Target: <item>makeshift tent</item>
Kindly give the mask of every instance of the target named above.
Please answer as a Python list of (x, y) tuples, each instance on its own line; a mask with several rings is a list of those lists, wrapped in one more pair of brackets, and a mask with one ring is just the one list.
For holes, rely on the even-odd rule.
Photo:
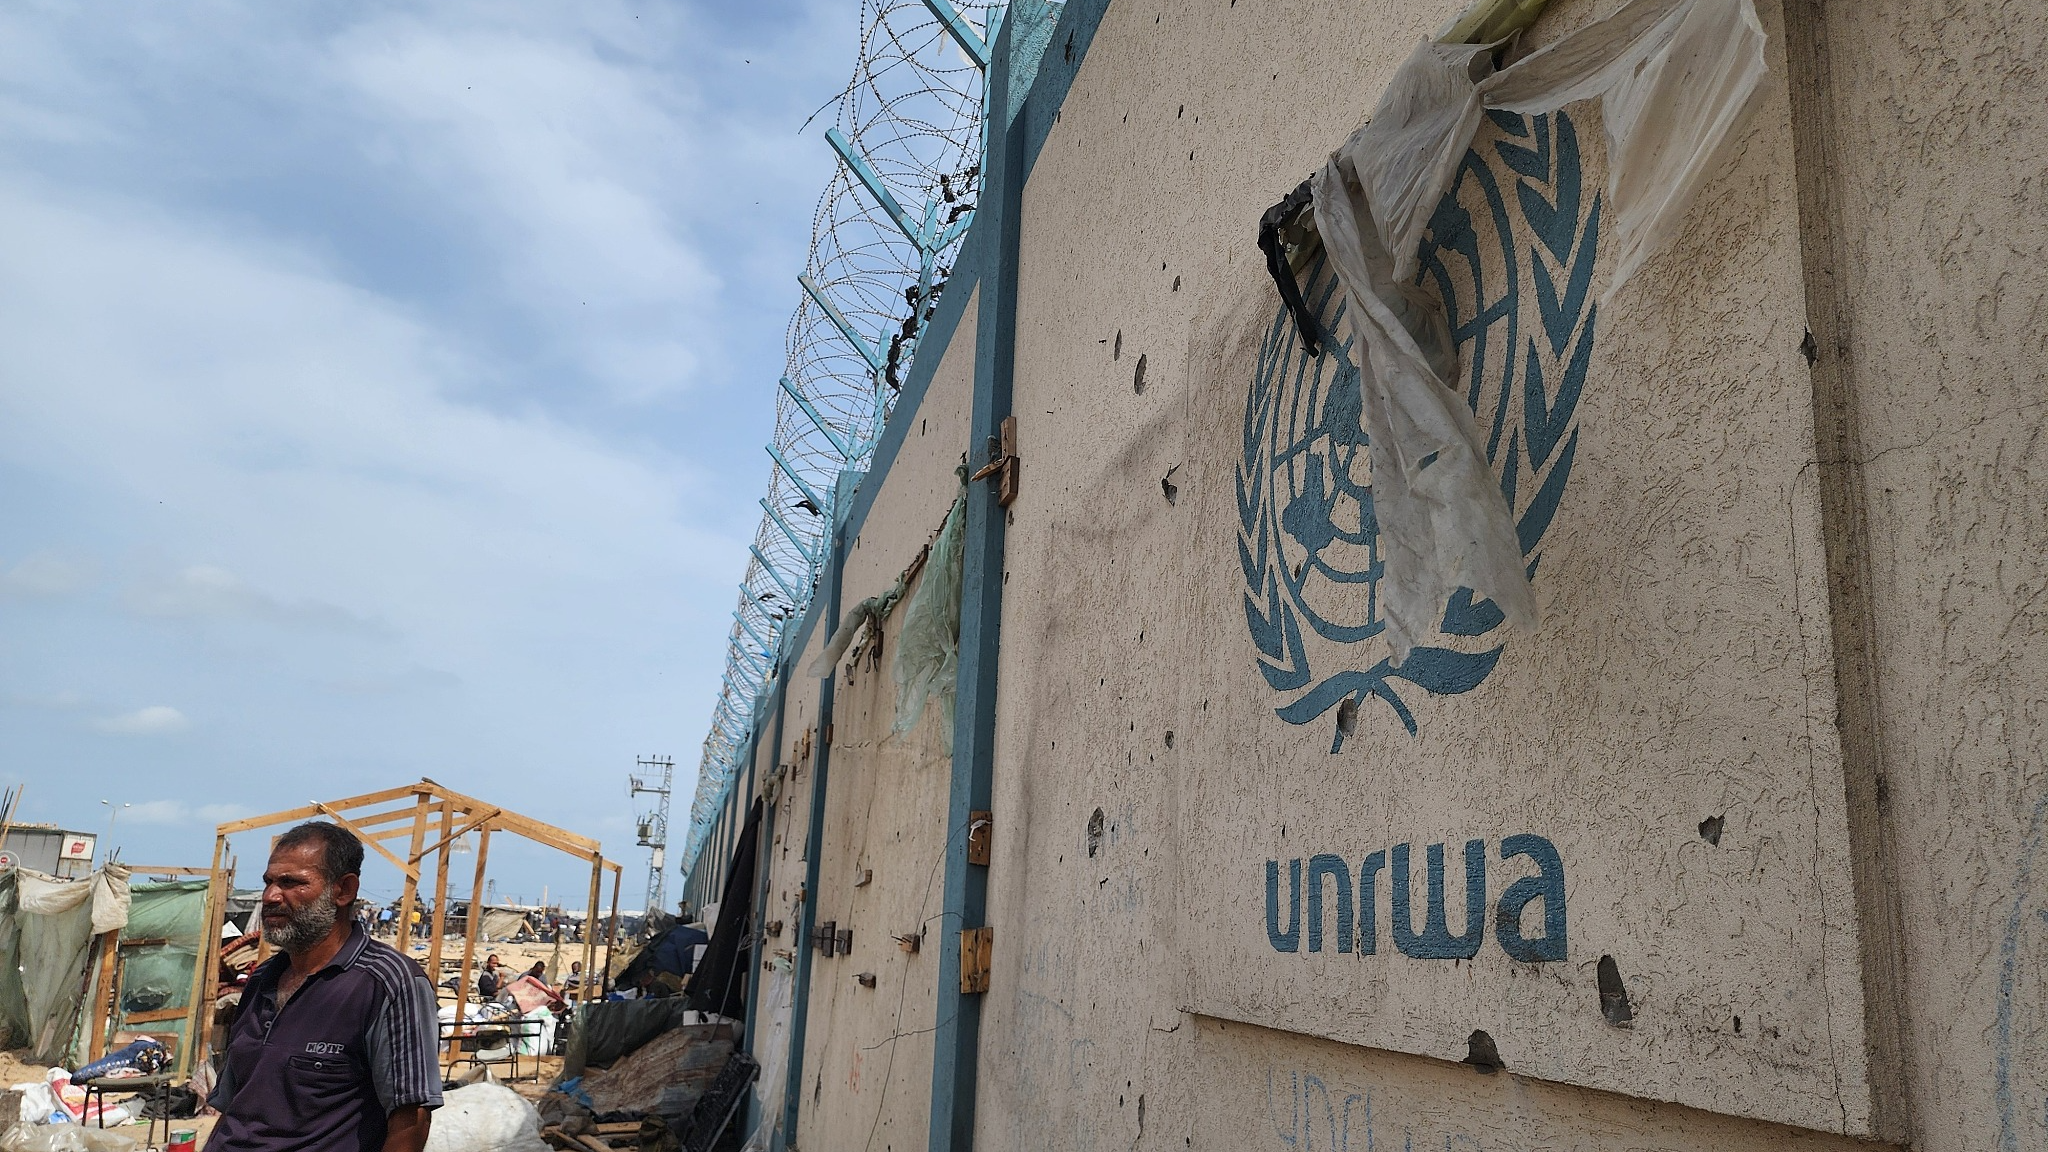
[(71, 1065), (81, 1006), (87, 1002), (87, 971), (95, 937), (122, 928), (129, 918), (129, 869), (116, 863), (93, 873), (89, 878), (64, 880), (19, 867), (0, 875), (0, 997), (0, 1026), (7, 1047), (28, 1047), (31, 1063)]
[[(105, 1051), (113, 1036), (123, 1033), (150, 1035), (175, 1051), (182, 1050), (190, 1025), (194, 968), (207, 945), (209, 922), (206, 913), (207, 879), (181, 879), (131, 884), (129, 921), (116, 938), (111, 954), (102, 949), (95, 986), (103, 990), (94, 1003), (95, 1017), (91, 1054), (96, 1056)], [(103, 1026), (97, 1023), (98, 1012), (106, 1012)]]

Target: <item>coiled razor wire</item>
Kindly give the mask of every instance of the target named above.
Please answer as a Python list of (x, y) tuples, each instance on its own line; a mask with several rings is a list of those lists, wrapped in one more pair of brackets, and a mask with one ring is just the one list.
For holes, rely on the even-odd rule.
[(764, 702), (783, 647), (806, 612), (826, 557), (826, 536), (847, 493), (840, 476), (865, 471), (969, 222), (980, 186), (988, 45), (1007, 5), (939, 0), (863, 0), (860, 48), (850, 83), (819, 113), (834, 112), (827, 140), (843, 159), (819, 200), (797, 307), (788, 326), (785, 372), (776, 389), (776, 417), (767, 489), (731, 629), (723, 679), (704, 746), (683, 859), (685, 875), (693, 870), (738, 775), (755, 712)]

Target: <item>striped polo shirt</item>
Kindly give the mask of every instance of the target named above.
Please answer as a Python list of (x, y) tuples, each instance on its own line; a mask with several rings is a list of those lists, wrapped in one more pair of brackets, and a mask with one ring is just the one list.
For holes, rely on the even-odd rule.
[(223, 1114), (207, 1144), (208, 1152), (380, 1152), (390, 1111), (408, 1106), (438, 1107), (442, 1101), (436, 993), (416, 962), (370, 937), (359, 922), (332, 961), (309, 977), (281, 1009), (277, 1004), (277, 983), (289, 964), (288, 954), (274, 955), (252, 974), (227, 1041), (225, 1065), (208, 1103)]

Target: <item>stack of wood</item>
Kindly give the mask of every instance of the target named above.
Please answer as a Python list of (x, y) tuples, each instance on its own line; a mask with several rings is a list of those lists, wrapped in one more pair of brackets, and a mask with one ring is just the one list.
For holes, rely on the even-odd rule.
[[(643, 1126), (643, 1121), (626, 1121), (616, 1123), (588, 1124), (589, 1131), (566, 1132), (564, 1125), (551, 1124), (543, 1127), (540, 1134), (550, 1145), (565, 1152), (605, 1152), (638, 1147)], [(566, 1128), (581, 1128), (586, 1126), (572, 1123)]]

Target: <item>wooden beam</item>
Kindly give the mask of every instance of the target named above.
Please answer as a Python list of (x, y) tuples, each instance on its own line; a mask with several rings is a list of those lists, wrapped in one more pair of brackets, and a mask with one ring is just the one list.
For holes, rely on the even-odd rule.
[(603, 871), (603, 858), (594, 851), (591, 855), (592, 870), (587, 899), (582, 961), (584, 969), (585, 979), (583, 983), (581, 1000), (587, 1002), (592, 999), (591, 990), (602, 985), (602, 979), (594, 978), (596, 950), (597, 917)]
[(454, 1022), (459, 1026), (463, 1021), (476, 947), (483, 917), (482, 911), (485, 888), (486, 865), (491, 828), (485, 827), (480, 834), (477, 849), (471, 900), (466, 918), (464, 951), (457, 986)]
[(89, 1008), (88, 1018), (91, 1031), (89, 1043), (89, 1060), (97, 1060), (105, 1055), (112, 1003), (114, 998), (116, 971), (119, 966), (118, 941), (120, 930), (114, 929), (100, 935), (98, 944), (99, 958), (99, 973), (92, 1004)]
[[(615, 868), (613, 872), (613, 882), (610, 921), (607, 931), (602, 972), (608, 972), (613, 950), (616, 945), (619, 929), (618, 915), (620, 898), (621, 872)], [(590, 971), (586, 964), (586, 975)]]
[(225, 893), (220, 869), (228, 840), (225, 833), (218, 835), (209, 876), (205, 926), (191, 988), (186, 1038), (190, 1042), (180, 1047), (177, 1071), (179, 1077), (189, 1076), (192, 1070), (194, 1052), (202, 1052), (211, 1035), (214, 982), (217, 975)]
[(403, 860), (379, 843), (371, 839), (356, 826), (329, 805), (317, 802), (315, 806), (323, 814), (329, 817), (342, 827), (366, 842), (370, 847), (383, 856), (407, 876), (417, 879), (418, 874), (416, 865)]
[(408, 820), (415, 816), (417, 811), (416, 805), (408, 805), (367, 816), (355, 818), (354, 822), (358, 827), (368, 828)]
[(439, 850), (454, 840), (483, 825), (500, 814), (500, 810), (494, 808), (475, 817), (431, 847), (413, 854), (412, 859), (415, 864), (426, 854)]
[[(436, 890), (429, 947), (429, 958), (427, 972), (438, 988), (444, 931), (450, 860), (449, 848), (444, 846), (437, 855)], [(443, 807), (441, 825), (445, 844), (454, 821), (454, 804)]]
[[(553, 826), (515, 812), (501, 812), (499, 828), (580, 857), (587, 857), (601, 850), (599, 841)], [(491, 806), (479, 800), (441, 788), (440, 795), (446, 800), (468, 811), (481, 811)]]
[(217, 834), (222, 836), (273, 826), (279, 824), (311, 819), (329, 809), (346, 810), (394, 801), (414, 794), (422, 790), (423, 784), (384, 790), (330, 802), (324, 805), (318, 803), (299, 808), (224, 823), (217, 826)]
[[(401, 903), (398, 918), (399, 952), (410, 958), (412, 918), (417, 902), (417, 871), (411, 876), (407, 877), (403, 885)], [(418, 794), (413, 813), (413, 825), (411, 831), (411, 859), (419, 860), (418, 851), (424, 842), (430, 805), (430, 794), (422, 792)]]

